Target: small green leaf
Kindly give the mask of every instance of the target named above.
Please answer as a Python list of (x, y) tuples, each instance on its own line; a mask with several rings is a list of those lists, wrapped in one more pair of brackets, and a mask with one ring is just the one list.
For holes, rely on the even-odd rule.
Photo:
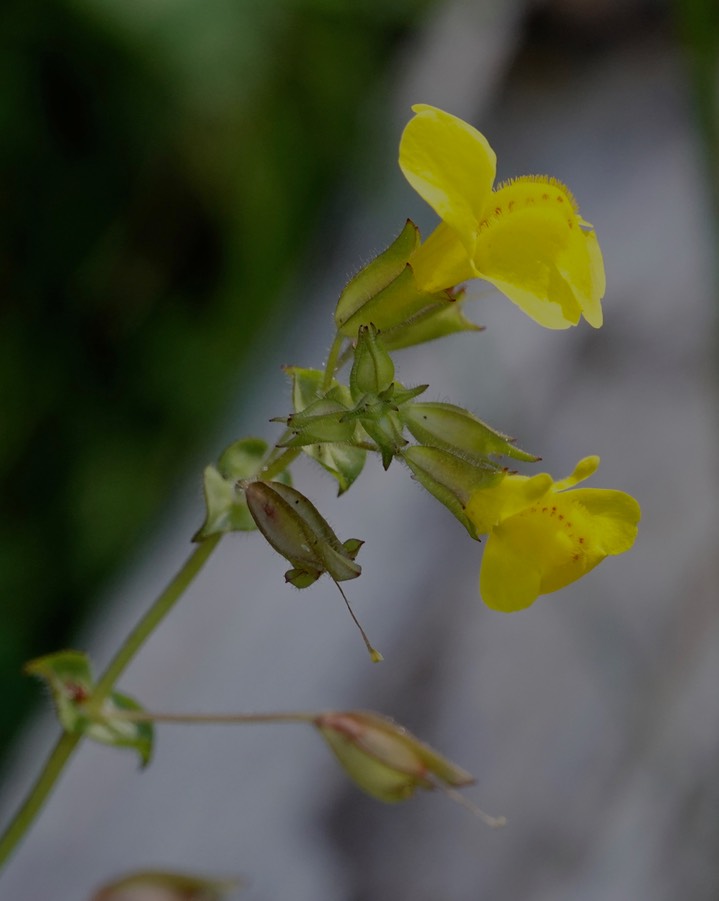
[(191, 874), (177, 873), (166, 871), (140, 871), (112, 881), (99, 888), (93, 896), (92, 901), (219, 901), (237, 890), (240, 884), (238, 880), (216, 880)]
[[(205, 522), (193, 537), (192, 541), (199, 542), (215, 534), (236, 531), (252, 531), (257, 528), (248, 510), (244, 494), (236, 485), (239, 480), (253, 477), (261, 470), (269, 446), (263, 440), (255, 438), (245, 438), (235, 442), (225, 449), (219, 459), (217, 466), (209, 465), (204, 472), (204, 492), (206, 508)], [(276, 477), (278, 481), (290, 482), (290, 474), (286, 471)]]
[(88, 657), (83, 653), (75, 651), (63, 651), (30, 661), (25, 666), (25, 672), (42, 680), (49, 686), (59, 719), (64, 730), (71, 733), (82, 734), (93, 740), (116, 747), (126, 747), (138, 752), (143, 768), (149, 761), (152, 753), (154, 733), (152, 722), (132, 722), (117, 716), (116, 713), (124, 711), (141, 712), (143, 708), (133, 699), (120, 693), (112, 693), (95, 711), (92, 701), (94, 682)]
[(218, 461), (217, 468), (223, 478), (230, 480), (236, 480), (253, 477), (259, 471), (268, 449), (267, 443), (261, 439), (250, 437), (235, 441), (223, 451)]

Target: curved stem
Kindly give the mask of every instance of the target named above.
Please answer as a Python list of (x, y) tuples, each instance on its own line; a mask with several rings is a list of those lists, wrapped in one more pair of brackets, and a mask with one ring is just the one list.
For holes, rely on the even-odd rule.
[[(97, 683), (92, 696), (92, 706), (99, 705), (110, 692), (118, 679), (147, 639), (176, 603), (202, 568), (222, 537), (220, 533), (205, 539), (194, 551), (177, 574), (129, 634)], [(45, 765), (22, 805), (0, 838), (0, 867), (6, 861), (29, 830), (46, 800), (52, 791), (72, 754), (83, 736), (78, 733), (63, 733), (58, 740)]]

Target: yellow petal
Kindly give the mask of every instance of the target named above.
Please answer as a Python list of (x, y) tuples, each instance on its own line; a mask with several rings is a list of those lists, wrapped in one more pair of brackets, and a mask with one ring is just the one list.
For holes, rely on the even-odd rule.
[[(606, 552), (592, 540), (592, 517), (582, 506), (573, 504), (573, 494), (554, 495), (550, 493), (517, 514), (501, 522), (492, 533), (491, 540), (494, 550), (489, 559), (490, 573), (498, 570), (495, 558), (500, 557), (506, 570), (504, 577), (507, 583), (501, 609), (518, 609), (518, 589), (511, 586), (516, 582), (525, 590), (530, 572), (535, 596), (555, 591), (564, 587), (587, 573), (606, 557)], [(526, 606), (535, 599), (522, 594)], [(493, 591), (495, 599), (500, 589), (494, 585)], [(514, 562), (510, 568), (508, 560)], [(487, 564), (483, 559), (482, 568)]]
[(481, 276), (491, 282), (536, 321), (548, 328), (565, 328), (578, 322), (584, 311), (592, 325), (601, 324), (600, 300), (604, 290), (604, 272), (596, 236), (583, 230), (570, 193), (559, 182), (538, 178), (522, 178), (508, 184), (493, 194), (485, 215), (480, 222), (480, 231), (475, 250), (474, 263)]
[(530, 478), (518, 475), (508, 475), (498, 484), (492, 487), (479, 490), (472, 495), (465, 509), (466, 514), (473, 524), (478, 534), (490, 533), (496, 524), (522, 510), (549, 492), (553, 484), (551, 476), (543, 472)]
[(414, 273), (416, 282), (421, 289), (429, 293), (435, 293), (453, 287), (478, 275), (464, 246), (453, 229), (444, 223), (440, 224), (409, 258), (409, 263)]
[(480, 590), (483, 598), (490, 607), (506, 611), (521, 609), (531, 604), (538, 595), (553, 592), (565, 587), (588, 573), (609, 555), (619, 554), (629, 549), (635, 541), (640, 513), (639, 504), (625, 492), (607, 489), (579, 489), (559, 494), (550, 492), (512, 516), (502, 521), (492, 530), (482, 563)]
[(605, 295), (606, 285), (606, 279), (602, 253), (595, 232), (592, 230), (585, 233), (586, 245), (590, 263), (590, 286), (589, 293), (583, 301), (583, 316), (592, 327), (599, 328), (603, 323), (603, 315), (601, 305), (601, 298)]
[(637, 501), (630, 495), (621, 491), (610, 489), (577, 489), (567, 496), (576, 507), (581, 505), (590, 517), (588, 539), (592, 545), (607, 555), (614, 555), (622, 553), (630, 549), (635, 541), (641, 516), (641, 510)]
[(599, 466), (600, 462), (600, 457), (593, 455), (582, 459), (577, 464), (571, 475), (554, 483), (553, 491), (558, 492), (563, 491), (589, 478), (595, 473)]
[(489, 538), (485, 548), (480, 574), (480, 595), (485, 604), (493, 609), (508, 613), (523, 609), (531, 605), (539, 595), (541, 587), (541, 573), (532, 558), (527, 558), (523, 553), (523, 549), (506, 540), (502, 534), (495, 532)]
[(412, 107), (415, 115), (405, 128), (401, 138), (399, 161), (401, 169), (411, 185), (439, 216), (455, 230), (468, 252), (472, 252), (477, 232), (477, 224), (489, 199), (496, 172), (496, 155), (482, 134), (464, 121), (432, 106), (419, 104)]

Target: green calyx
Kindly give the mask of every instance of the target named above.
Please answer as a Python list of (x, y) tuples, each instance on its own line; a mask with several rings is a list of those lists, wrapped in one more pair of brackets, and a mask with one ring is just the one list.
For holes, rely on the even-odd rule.
[(429, 293), (418, 286), (409, 260), (420, 243), (418, 228), (408, 219), (405, 227), (390, 247), (361, 270), (348, 284), (340, 296), (335, 313), (335, 322), (339, 334), (354, 340), (360, 329), (372, 325), (385, 335), (385, 350), (394, 350), (425, 342), (458, 331), (478, 329), (461, 314), (459, 299), (446, 291)]
[(448, 403), (430, 402), (422, 402), (404, 405), (400, 411), (401, 422), (418, 442), (431, 446), (438, 447), (480, 463), (489, 457), (502, 455), (525, 462), (535, 462), (541, 458), (515, 447), (511, 438), (493, 429), (463, 408)]
[(417, 480), (459, 520), (472, 538), (478, 540), (478, 535), (474, 526), (465, 513), (465, 508), (472, 494), (482, 488), (487, 488), (499, 482), (505, 476), (505, 471), (489, 460), (475, 462), (440, 448), (421, 445), (414, 445), (407, 448), (401, 453), (401, 457)]

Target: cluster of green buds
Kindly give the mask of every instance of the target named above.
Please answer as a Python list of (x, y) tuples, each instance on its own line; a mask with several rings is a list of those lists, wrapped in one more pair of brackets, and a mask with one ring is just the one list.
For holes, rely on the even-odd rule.
[[(390, 247), (356, 275), (340, 295), (335, 314), (337, 332), (326, 370), (288, 368), (292, 381), (293, 412), (273, 420), (284, 423), (286, 430), (271, 452), (259, 438), (234, 442), (205, 473), (206, 519), (195, 540), (226, 531), (258, 529), (273, 548), (292, 565), (284, 577), (293, 587), (305, 589), (326, 573), (336, 584), (357, 578), (362, 569), (355, 559), (363, 543), (359, 538), (340, 541), (313, 503), (293, 486), (287, 466), (302, 452), (335, 476), (340, 495), (349, 489), (361, 473), (368, 452), (378, 454), (386, 471), (396, 457), (408, 467), (412, 475), (459, 520), (474, 540), (479, 535), (465, 511), (470, 498), (480, 489), (496, 485), (508, 471), (497, 459), (502, 456), (533, 462), (539, 458), (517, 448), (510, 439), (462, 408), (446, 403), (417, 401), (429, 386), (406, 387), (396, 380), (391, 351), (473, 326), (463, 317), (460, 298), (445, 292), (430, 295), (417, 287), (408, 261), (419, 240), (416, 228), (410, 222)], [(373, 660), (382, 659), (365, 634), (340, 588)], [(351, 360), (347, 384), (338, 381), (339, 369)]]

